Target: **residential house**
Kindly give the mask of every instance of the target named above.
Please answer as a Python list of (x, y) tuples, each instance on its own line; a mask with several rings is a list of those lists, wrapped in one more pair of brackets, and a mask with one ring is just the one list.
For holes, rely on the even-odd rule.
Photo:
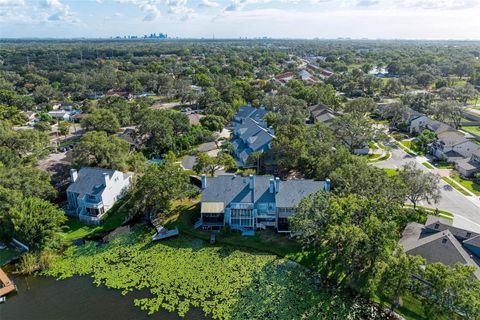
[(445, 131), (438, 134), (436, 139), (430, 147), (430, 152), (436, 157), (441, 160), (451, 162), (455, 164), (455, 168), (462, 176), (469, 177), (473, 175), (476, 172), (480, 170), (480, 145), (477, 144), (467, 139), (464, 135), (457, 131)]
[(130, 145), (130, 149), (133, 150), (135, 150), (138, 146), (136, 138), (136, 132), (135, 127), (128, 127), (130, 128), (125, 128), (125, 129), (122, 133), (118, 133), (117, 136), (121, 139), (125, 141)]
[(312, 83), (317, 83), (318, 81), (318, 79), (309, 72), (307, 70), (303, 69), (298, 72), (298, 77), (303, 81), (309, 82)]
[(333, 119), (340, 114), (329, 107), (323, 104), (316, 104), (318, 105), (311, 106), (309, 107), (310, 115), (310, 121), (314, 123), (323, 123), (327, 125), (330, 125)]
[(434, 121), (430, 119), (430, 118), (417, 112), (413, 113), (411, 119), (406, 120), (408, 124), (409, 122), (408, 131), (411, 133), (420, 133), (427, 128), (427, 125), (432, 122)]
[(427, 263), (431, 263), (440, 262), (453, 267), (457, 263), (475, 267), (475, 276), (480, 279), (480, 230), (468, 230), (455, 225), (453, 221), (434, 216), (429, 215), (424, 225), (414, 222), (410, 222), (406, 227), (403, 233), (400, 242), (403, 246), (406, 253), (412, 255), (419, 255), (426, 259)]
[(83, 167), (78, 172), (74, 169), (70, 170), (71, 183), (67, 190), (67, 197), (68, 201), (67, 214), (78, 216), (80, 220), (90, 223), (99, 224), (104, 214), (131, 188), (133, 175), (132, 173), (124, 173), (119, 171), (108, 169)]
[(54, 111), (51, 111), (47, 113), (53, 118), (59, 120), (70, 121), (71, 115), (72, 115), (71, 112), (64, 110), (58, 110)]
[(291, 72), (286, 72), (275, 76), (274, 79), (279, 82), (284, 83), (286, 83), (294, 79), (295, 77), (295, 73)]
[(288, 219), (294, 212), (295, 207), (299, 204), (302, 199), (320, 190), (330, 191), (330, 181), (296, 180), (281, 180), (272, 176), (252, 176), (246, 177), (233, 175), (235, 176), (202, 177), (201, 219), (195, 226), (207, 229), (216, 229), (226, 226), (236, 230), (240, 230), (245, 235), (252, 235), (255, 229), (273, 228), (279, 232), (288, 232)]
[(268, 128), (264, 118), (267, 112), (264, 108), (256, 108), (249, 106), (241, 107), (233, 119), (232, 124), (233, 137), (231, 141), (237, 161), (239, 166), (244, 167), (248, 167), (248, 157), (254, 152), (264, 152), (270, 150), (272, 141), (275, 138), (273, 130), (274, 129)]

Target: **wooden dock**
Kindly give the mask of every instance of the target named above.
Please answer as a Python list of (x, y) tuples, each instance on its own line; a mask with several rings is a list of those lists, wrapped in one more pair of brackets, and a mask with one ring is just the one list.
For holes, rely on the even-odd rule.
[(0, 267), (0, 297), (2, 297), (16, 290), (16, 288), (14, 284), (8, 277)]

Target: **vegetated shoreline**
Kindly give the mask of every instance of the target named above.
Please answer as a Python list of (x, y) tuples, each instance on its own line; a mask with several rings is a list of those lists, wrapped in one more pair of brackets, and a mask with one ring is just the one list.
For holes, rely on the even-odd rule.
[[(184, 236), (161, 243), (153, 244), (149, 241), (151, 234), (140, 227), (135, 227), (131, 234), (118, 236), (110, 243), (99, 246), (91, 242), (84, 245), (68, 248), (64, 256), (53, 262), (51, 268), (41, 273), (59, 279), (67, 278), (77, 275), (90, 275), (96, 285), (104, 284), (109, 288), (122, 290), (122, 294), (139, 289), (149, 289), (155, 298), (136, 299), (134, 304), (150, 313), (154, 313), (162, 309), (184, 316), (190, 307), (200, 307), (206, 315), (216, 319), (238, 319), (253, 318), (278, 312), (286, 306), (275, 305), (275, 297), (288, 306), (289, 311), (278, 319), (294, 319), (307, 313), (332, 312), (333, 309), (324, 310), (326, 301), (332, 303), (343, 302), (336, 307), (341, 312), (348, 314), (351, 310), (343, 304), (349, 301), (352, 310), (358, 307), (357, 298), (348, 297), (346, 293), (325, 287), (311, 270), (293, 261), (252, 249), (229, 245), (220, 247), (206, 245), (205, 241), (189, 236)], [(375, 314), (382, 312), (380, 307), (373, 304), (368, 305), (366, 300), (360, 304), (377, 319)], [(203, 274), (213, 265), (219, 267), (213, 275)], [(270, 300), (270, 304), (257, 308), (258, 301), (266, 301)], [(273, 287), (277, 289), (267, 292), (263, 291)], [(251, 305), (250, 309), (244, 309), (245, 305)], [(297, 301), (304, 299), (299, 306)], [(151, 269), (153, 264), (159, 267)], [(137, 257), (130, 257), (138, 252)], [(158, 252), (160, 245), (163, 250)], [(184, 283), (190, 283), (187, 288)], [(203, 298), (199, 299), (200, 292)]]

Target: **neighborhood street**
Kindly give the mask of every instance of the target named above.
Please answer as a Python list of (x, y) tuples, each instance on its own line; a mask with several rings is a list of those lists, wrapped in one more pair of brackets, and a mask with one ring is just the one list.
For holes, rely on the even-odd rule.
[[(440, 210), (444, 210), (455, 214), (454, 225), (470, 229), (474, 228), (476, 230), (480, 231), (480, 200), (476, 197), (469, 197), (465, 196), (461, 193), (448, 185), (444, 180), (440, 180), (439, 185), (441, 192), (441, 200), (436, 204), (420, 203), (426, 207), (437, 208)], [(419, 156), (415, 157), (408, 154), (393, 143), (391, 145), (390, 143), (392, 156), (387, 160), (372, 164), (380, 168), (388, 168), (397, 169), (410, 162), (416, 162), (418, 167), (425, 171), (431, 172), (436, 170), (431, 170), (421, 164), (427, 161), (427, 158)]]

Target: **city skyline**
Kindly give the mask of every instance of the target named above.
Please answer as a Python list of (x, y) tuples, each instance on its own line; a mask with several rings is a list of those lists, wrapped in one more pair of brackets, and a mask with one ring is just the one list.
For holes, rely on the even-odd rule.
[(163, 32), (174, 38), (212, 38), (215, 33), (215, 38), (237, 38), (241, 37), (256, 38), (266, 37), (277, 38), (301, 38), (306, 39), (317, 38), (420, 39), (467, 39), (480, 40), (480, 20), (476, 18), (480, 15), (480, 0), (295, 0), (154, 0), (0, 0), (0, 38), (105, 38), (128, 35), (140, 35)]

